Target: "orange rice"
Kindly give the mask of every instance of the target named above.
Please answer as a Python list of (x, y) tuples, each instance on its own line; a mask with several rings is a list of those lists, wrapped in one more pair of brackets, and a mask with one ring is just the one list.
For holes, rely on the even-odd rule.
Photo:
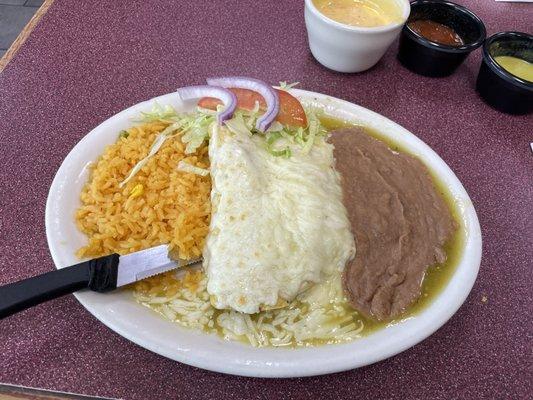
[[(162, 122), (153, 122), (127, 129), (127, 135), (121, 135), (115, 144), (109, 145), (91, 168), (90, 178), (80, 194), (81, 204), (75, 217), (78, 228), (88, 236), (88, 244), (78, 250), (77, 254), (80, 258), (101, 256), (112, 253), (125, 254), (169, 242), (171, 254), (186, 259), (200, 257), (208, 231), (211, 211), (210, 203), (211, 177), (182, 172), (176, 168), (180, 160), (201, 168), (210, 168), (206, 144), (202, 145), (194, 154), (184, 154), (185, 147), (178, 135), (167, 139), (161, 148), (123, 188), (118, 187), (137, 162), (146, 156), (158, 133), (169, 125)], [(169, 294), (178, 290), (179, 282), (172, 274), (163, 274), (137, 284), (139, 290)]]

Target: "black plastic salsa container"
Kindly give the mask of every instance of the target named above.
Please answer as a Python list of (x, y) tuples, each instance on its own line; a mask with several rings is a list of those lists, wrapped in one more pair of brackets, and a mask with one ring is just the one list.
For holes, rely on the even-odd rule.
[(500, 56), (513, 56), (524, 60), (533, 63), (533, 35), (519, 32), (502, 32), (489, 37), (483, 47), (483, 57), (476, 84), (476, 89), (485, 102), (496, 109), (509, 114), (525, 114), (533, 112), (533, 83), (520, 78), (507, 71), (496, 62), (494, 58)]
[[(429, 0), (418, 0), (411, 3), (411, 12), (408, 20), (401, 33), (398, 60), (408, 69), (418, 74), (431, 77), (443, 77), (451, 75), (470, 53), (483, 44), (486, 36), (486, 29), (481, 19), (467, 8), (449, 1)], [(418, 20), (430, 20), (451, 27), (462, 39), (465, 45), (457, 46), (451, 46), (433, 42), (416, 33), (408, 26), (409, 22)]]

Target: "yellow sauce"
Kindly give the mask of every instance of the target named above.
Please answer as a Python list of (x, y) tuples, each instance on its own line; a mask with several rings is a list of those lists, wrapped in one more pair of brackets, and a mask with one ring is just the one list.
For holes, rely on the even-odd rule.
[(374, 27), (397, 23), (402, 21), (402, 14), (398, 3), (394, 0), (313, 0), (315, 7), (325, 16), (343, 24), (361, 27)]
[(526, 81), (533, 82), (533, 63), (531, 63), (519, 58), (510, 56), (498, 56), (494, 58), (497, 63), (503, 68), (510, 73)]

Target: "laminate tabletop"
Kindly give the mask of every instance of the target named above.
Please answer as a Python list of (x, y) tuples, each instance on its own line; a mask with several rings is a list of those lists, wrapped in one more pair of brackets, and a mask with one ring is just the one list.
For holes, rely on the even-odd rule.
[[(186, 85), (203, 83), (207, 76), (240, 75), (256, 77), (272, 83), (299, 81), (301, 88), (345, 99), (377, 112), (404, 126), (431, 146), (454, 171), (470, 195), (479, 216), (483, 237), (483, 256), (479, 276), (468, 299), (450, 321), (425, 341), (395, 357), (364, 368), (325, 376), (296, 379), (258, 379), (230, 376), (197, 369), (159, 356), (132, 343), (102, 325), (71, 296), (60, 298), (0, 321), (0, 382), (5, 383), (117, 398), (138, 399), (279, 399), (284, 398), (307, 399), (526, 399), (533, 391), (533, 305), (533, 156), (529, 143), (533, 141), (533, 117), (504, 115), (484, 104), (474, 90), (481, 54), (475, 50), (452, 77), (437, 79), (425, 78), (405, 70), (396, 59), (397, 41), (375, 67), (361, 74), (339, 74), (326, 69), (316, 62), (308, 49), (302, 1), (219, 1), (123, 0), (81, 1), (55, 0), (0, 75), (0, 285), (54, 269), (45, 236), (44, 213), (47, 194), (56, 170), (72, 147), (95, 126), (126, 107)], [(489, 35), (504, 30), (529, 31), (533, 28), (533, 5), (479, 0), (459, 1), (483, 18)]]

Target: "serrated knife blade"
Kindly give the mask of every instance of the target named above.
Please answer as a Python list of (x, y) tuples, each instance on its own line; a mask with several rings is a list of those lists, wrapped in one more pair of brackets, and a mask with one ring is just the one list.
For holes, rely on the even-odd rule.
[(116, 287), (118, 287), (126, 285), (173, 269), (182, 267), (200, 262), (201, 258), (189, 260), (172, 260), (169, 256), (169, 252), (167, 244), (158, 246), (121, 256), (119, 258)]

